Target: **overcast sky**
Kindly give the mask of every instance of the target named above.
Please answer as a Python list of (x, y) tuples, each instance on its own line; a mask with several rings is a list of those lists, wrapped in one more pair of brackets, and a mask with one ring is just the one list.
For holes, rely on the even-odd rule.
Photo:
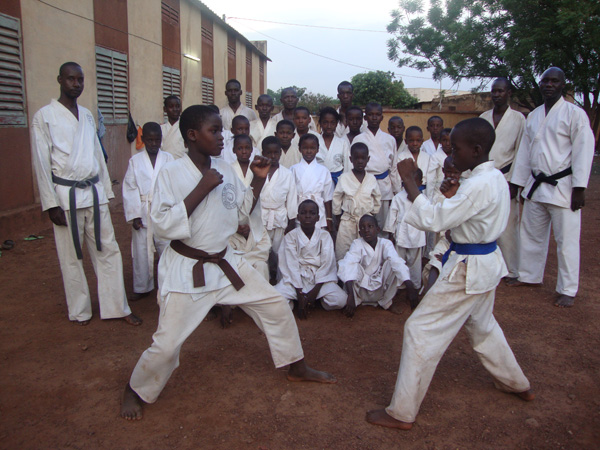
[[(387, 58), (387, 41), (390, 36), (385, 30), (391, 19), (390, 13), (398, 4), (397, 0), (373, 0), (369, 1), (347, 0), (343, 1), (305, 0), (298, 2), (285, 2), (270, 0), (201, 0), (220, 17), (226, 14), (226, 22), (250, 40), (264, 40), (268, 42), (267, 52), (272, 61), (268, 65), (268, 88), (275, 90), (283, 86), (294, 85), (307, 88), (312, 92), (335, 96), (337, 84), (343, 80), (350, 80), (353, 75), (370, 70), (394, 71), (402, 79), (406, 87), (420, 87), (439, 88), (440, 84), (431, 79), (431, 72), (421, 72), (408, 68), (399, 68)], [(331, 27), (384, 31), (380, 32), (367, 32), (301, 27), (262, 22), (258, 20)], [(310, 54), (285, 44), (289, 44), (307, 51), (366, 68), (354, 67)], [(468, 90), (476, 83), (462, 82), (457, 89)], [(442, 81), (442, 90), (454, 87), (448, 78)], [(252, 20), (241, 20), (235, 18), (256, 19)]]

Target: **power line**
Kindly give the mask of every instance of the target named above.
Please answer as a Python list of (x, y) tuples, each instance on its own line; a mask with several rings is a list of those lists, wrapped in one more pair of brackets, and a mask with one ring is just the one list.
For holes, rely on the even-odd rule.
[(265, 20), (248, 18), (234, 17), (226, 17), (227, 19), (236, 20), (242, 20), (260, 22), (277, 24), (293, 26), (304, 27), (316, 28), (337, 30), (350, 31), (366, 32), (379, 33), (387, 33), (387, 31), (381, 30), (358, 29), (352, 28), (333, 27), (327, 26), (323, 26), (304, 24), (298, 24), (283, 22)]

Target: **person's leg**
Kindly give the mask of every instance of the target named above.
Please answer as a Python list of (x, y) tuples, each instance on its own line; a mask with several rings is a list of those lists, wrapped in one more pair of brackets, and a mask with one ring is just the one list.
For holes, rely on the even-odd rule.
[(383, 230), (383, 229), (385, 225), (385, 221), (388, 216), (391, 203), (391, 200), (381, 200), (381, 206), (379, 212), (375, 215), (379, 228)]
[(581, 218), (581, 210), (573, 211), (569, 208), (563, 208), (555, 206), (549, 206), (549, 210), (552, 220), (553, 233), (557, 243), (558, 273), (556, 290), (560, 295), (559, 299), (555, 304), (560, 307), (568, 307), (572, 306), (578, 290), (580, 257), (580, 240)]
[(497, 243), (501, 250), (509, 272), (508, 277), (511, 278), (518, 278), (519, 276), (518, 268), (519, 258), (519, 208), (518, 199), (517, 198), (510, 200), (510, 208), (509, 217), (506, 229), (498, 239)]
[[(70, 226), (70, 215), (67, 209), (65, 216), (67, 220), (68, 226), (61, 226), (53, 225), (56, 247), (62, 275), (69, 316), (69, 320), (83, 324), (87, 324), (92, 316), (91, 302), (89, 290), (83, 267), (82, 260), (77, 259)], [(79, 240), (83, 245), (84, 215), (85, 208), (77, 211), (77, 222), (79, 234)]]
[(378, 304), (384, 309), (389, 309), (392, 305), (394, 296), (396, 295), (399, 285), (398, 287), (399, 282), (395, 274), (392, 269), (390, 262), (386, 261), (383, 265), (382, 270), (383, 286), (377, 290), (382, 292), (382, 295), (380, 299), (378, 299)]
[(397, 251), (399, 256), (404, 260), (408, 268), (409, 268), (410, 278), (413, 284), (416, 289), (421, 289), (422, 273), (422, 248), (404, 248), (396, 246)]
[(154, 287), (153, 273), (150, 273), (149, 268), (147, 241), (147, 228), (141, 228), (138, 230), (132, 229), (132, 239), (131, 246), (133, 266), (133, 292), (140, 294), (146, 293), (152, 291)]
[(537, 284), (542, 283), (548, 250), (550, 231), (550, 216), (544, 204), (529, 200), (525, 200), (520, 230), (519, 265), (518, 269), (520, 282), (531, 284)]
[(344, 258), (345, 254), (348, 252), (353, 241), (357, 238), (357, 234), (356, 225), (354, 221), (350, 220), (340, 220), (339, 227), (336, 238), (335, 247), (336, 262)]
[(318, 297), (322, 299), (322, 305), (325, 310), (329, 310), (340, 309), (345, 307), (347, 302), (347, 296), (346, 292), (342, 289), (334, 282), (328, 282), (323, 284), (320, 290)]

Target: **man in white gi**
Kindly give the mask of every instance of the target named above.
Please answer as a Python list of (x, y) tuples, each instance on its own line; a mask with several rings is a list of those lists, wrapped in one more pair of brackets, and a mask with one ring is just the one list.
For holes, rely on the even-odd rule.
[(413, 178), (417, 168), (413, 160), (409, 159), (401, 161), (398, 168), (409, 199), (413, 204), (404, 218), (407, 223), (419, 229), (437, 232), (450, 229), (453, 243), (443, 259), (443, 269), (438, 279), (405, 324), (401, 360), (394, 395), (388, 408), (367, 412), (367, 421), (376, 425), (407, 430), (412, 426), (440, 359), (460, 329), (465, 325), (473, 347), (484, 366), (493, 377), (497, 388), (517, 395), (524, 400), (533, 400), (529, 382), (519, 366), (493, 314), (495, 288), (506, 272), (506, 266), (496, 242), (506, 226), (510, 205), (508, 186), (503, 176), (487, 158), (494, 141), (494, 130), (488, 122), (479, 117), (460, 122), (451, 133), (454, 166), (461, 171), (472, 170), (471, 176), (461, 182), (446, 180), (441, 190), (447, 198), (441, 202), (434, 204), (421, 194)]
[(33, 118), (31, 130), (32, 156), (43, 210), (48, 212), (54, 227), (56, 246), (62, 273), (70, 320), (86, 326), (92, 317), (91, 300), (82, 262), (81, 240), (85, 239), (98, 280), (98, 294), (101, 319), (123, 318), (130, 325), (141, 325), (141, 320), (132, 314), (128, 305), (124, 285), (121, 253), (115, 238), (108, 205), (109, 198), (114, 198), (111, 182), (96, 132), (95, 121), (90, 111), (78, 105), (77, 100), (84, 88), (84, 75), (81, 67), (72, 61), (61, 66), (57, 80), (60, 86), (60, 97), (38, 111)]
[(515, 187), (523, 187), (524, 204), (520, 230), (519, 267), (519, 280), (512, 285), (534, 285), (542, 283), (547, 255), (551, 224), (557, 244), (558, 270), (556, 290), (559, 296), (554, 305), (560, 307), (572, 307), (578, 290), (579, 276), (581, 209), (585, 203), (585, 194), (594, 154), (594, 137), (588, 118), (582, 109), (564, 100), (562, 93), (565, 86), (565, 76), (563, 70), (552, 66), (541, 75), (540, 87), (545, 103), (529, 114), (517, 156), (511, 182)]
[[(353, 85), (347, 81), (342, 81), (337, 88), (337, 97), (340, 102), (340, 106), (337, 110), (340, 116), (340, 119), (336, 127), (335, 135), (339, 137), (345, 137), (349, 130), (346, 119), (346, 111), (352, 104), (354, 95), (353, 90)], [(361, 129), (362, 133), (367, 127), (367, 123), (363, 118)]]
[[(498, 78), (492, 83), (491, 90), (492, 101), (495, 107), (481, 114), (480, 117), (488, 121), (495, 129), (496, 139), (490, 153), (490, 160), (494, 161), (495, 168), (499, 169), (509, 182), (513, 172), (513, 165), (525, 126), (525, 117), (521, 113), (510, 108), (509, 103), (512, 93), (510, 82), (505, 78)], [(516, 191), (511, 193), (510, 213), (507, 227), (498, 240), (498, 245), (502, 252), (508, 271), (507, 281), (518, 279), (518, 263), (519, 205)]]
[(249, 132), (253, 142), (254, 147), (261, 149), (262, 147), (262, 140), (268, 136), (273, 136), (276, 130), (277, 120), (275, 117), (271, 117), (271, 114), (274, 108), (273, 100), (268, 94), (263, 94), (258, 97), (255, 107), (258, 113), (258, 118), (250, 122), (250, 130)]
[(430, 134), (430, 139), (426, 140), (423, 144), (422, 149), (432, 157), (441, 147), (441, 143), (440, 134), (443, 128), (443, 119), (438, 116), (431, 116), (427, 122), (427, 130)]
[(228, 81), (227, 80), (225, 94), (228, 100), (228, 104), (219, 110), (223, 121), (223, 126), (226, 131), (232, 128), (232, 121), (235, 116), (242, 115), (248, 118), (250, 122), (257, 119), (256, 113), (250, 108), (241, 103), (240, 99), (243, 92), (242, 91), (240, 82), (236, 79), (232, 79)]
[[(282, 90), (281, 95), (281, 104), (283, 105), (283, 109), (277, 114), (273, 117), (276, 119), (276, 123), (278, 123), (282, 120), (287, 120), (294, 121), (294, 112), (299, 102), (299, 98), (297, 94), (297, 90), (293, 87), (287, 87)], [(309, 130), (317, 135), (317, 130), (314, 121), (309, 114)]]
[(162, 142), (161, 149), (166, 152), (171, 154), (176, 159), (181, 158), (188, 151), (184, 144), (179, 127), (179, 119), (181, 112), (181, 102), (178, 96), (170, 95), (164, 99), (164, 105), (163, 110), (167, 115), (167, 121), (161, 125), (162, 137)]

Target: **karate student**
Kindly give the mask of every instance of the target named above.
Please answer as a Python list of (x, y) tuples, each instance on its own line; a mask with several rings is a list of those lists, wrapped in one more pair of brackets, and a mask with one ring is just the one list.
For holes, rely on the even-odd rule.
[(337, 224), (339, 222), (335, 244), (336, 260), (341, 260), (348, 251), (353, 241), (359, 237), (359, 219), (366, 214), (375, 215), (379, 210), (381, 203), (381, 195), (377, 181), (373, 175), (366, 172), (365, 169), (369, 160), (369, 151), (367, 146), (363, 143), (352, 144), (350, 160), (353, 166), (352, 170), (341, 175), (339, 181), (334, 190), (332, 206), (334, 216), (338, 216)]
[[(277, 122), (284, 120), (294, 121), (294, 113), (299, 101), (296, 89), (293, 87), (287, 87), (282, 90), (280, 100), (283, 107), (282, 111), (274, 116)], [(309, 114), (309, 123), (308, 127), (312, 132), (316, 133), (316, 127), (312, 118)]]
[[(394, 196), (392, 200), (388, 216), (383, 231), (390, 233), (390, 238), (394, 244), (399, 256), (403, 259), (409, 269), (411, 282), (417, 290), (421, 288), (422, 268), (422, 250), (426, 245), (425, 232), (406, 223), (404, 218), (412, 204), (408, 198), (407, 190), (403, 190)], [(423, 173), (421, 169), (417, 169), (414, 180), (422, 192)]]
[(32, 156), (43, 211), (47, 211), (53, 224), (56, 246), (62, 274), (70, 321), (86, 326), (92, 318), (91, 300), (82, 262), (81, 240), (85, 239), (98, 281), (98, 296), (101, 319), (123, 318), (130, 325), (139, 325), (143, 322), (132, 314), (127, 302), (124, 284), (121, 253), (115, 238), (108, 205), (109, 199), (114, 198), (111, 182), (96, 131), (95, 121), (90, 111), (78, 104), (77, 100), (84, 88), (84, 76), (81, 66), (73, 62), (68, 62), (61, 65), (57, 79), (60, 86), (60, 97), (41, 109), (34, 115), (31, 127)]
[(305, 200), (299, 205), (297, 217), (300, 226), (285, 235), (279, 251), (279, 268), (282, 278), (275, 287), (280, 292), (282, 296), (291, 301), (297, 301), (298, 307), (298, 318), (307, 319), (308, 308), (314, 306), (317, 299), (320, 299), (325, 310), (342, 309), (346, 304), (347, 295), (337, 284), (337, 271), (333, 240), (328, 232), (316, 226), (319, 219), (319, 207), (313, 200)]
[(440, 141), (440, 135), (441, 131), (444, 127), (442, 118), (438, 116), (431, 116), (427, 122), (427, 130), (430, 134), (430, 139), (429, 139), (423, 143), (423, 150), (432, 157), (441, 146)]
[(259, 149), (263, 148), (261, 145), (263, 139), (268, 136), (274, 135), (277, 123), (277, 119), (270, 116), (274, 108), (273, 100), (268, 94), (263, 94), (258, 97), (255, 107), (258, 113), (259, 118), (250, 122), (250, 134), (254, 146)]
[(153, 229), (149, 214), (152, 202), (155, 183), (159, 172), (164, 164), (173, 160), (172, 155), (160, 150), (162, 138), (161, 126), (154, 122), (149, 122), (143, 125), (142, 134), (142, 140), (146, 149), (131, 157), (123, 182), (123, 208), (127, 222), (131, 223), (133, 229), (131, 247), (133, 263), (133, 295), (129, 300), (138, 300), (148, 295), (154, 288), (154, 248), (160, 257), (168, 242), (160, 239), (153, 235)]
[(179, 127), (179, 119), (181, 112), (181, 103), (180, 98), (174, 95), (170, 95), (165, 98), (164, 101), (163, 111), (167, 114), (167, 121), (161, 125), (162, 139), (162, 144), (161, 149), (166, 152), (171, 154), (176, 159), (181, 158), (188, 151), (184, 144)]
[(318, 133), (310, 128), (310, 124), (312, 120), (310, 113), (307, 107), (302, 106), (298, 106), (294, 111), (293, 117), (293, 121), (295, 128), (295, 136), (292, 142), (292, 145), (298, 146), (301, 137), (308, 133), (314, 134), (315, 136), (319, 136)]
[(294, 165), (290, 169), (294, 176), (296, 181), (296, 187), (298, 198), (298, 204), (307, 199), (315, 201), (319, 207), (319, 221), (316, 225), (321, 228), (327, 228), (328, 232), (333, 232), (332, 215), (332, 201), (334, 189), (333, 183), (329, 172), (325, 167), (316, 161), (316, 156), (319, 150), (319, 141), (317, 136), (311, 133), (308, 133), (301, 137), (299, 145), (302, 157), (302, 161)]
[(346, 112), (346, 116), (347, 130), (346, 137), (348, 140), (350, 145), (352, 145), (354, 138), (359, 135), (362, 131), (362, 126), (364, 121), (364, 117), (363, 112), (361, 108), (357, 106), (351, 106)]
[(369, 162), (366, 168), (367, 172), (372, 173), (378, 181), (381, 194), (381, 207), (379, 212), (376, 216), (380, 228), (382, 228), (388, 213), (391, 200), (393, 196), (392, 184), (390, 174), (393, 160), (396, 150), (396, 142), (393, 137), (379, 128), (383, 118), (383, 113), (381, 105), (377, 103), (368, 103), (365, 108), (365, 117), (368, 125), (367, 129), (353, 140), (353, 143), (363, 142), (369, 147)]
[(235, 79), (227, 80), (225, 94), (228, 101), (227, 105), (220, 109), (220, 114), (223, 121), (223, 126), (225, 130), (229, 130), (232, 126), (232, 121), (235, 116), (243, 115), (250, 121), (257, 120), (257, 115), (253, 110), (242, 103), (240, 99), (243, 92), (239, 81)]
[(159, 175), (151, 214), (156, 234), (172, 241), (159, 261), (159, 302), (160, 310), (158, 328), (153, 337), (153, 345), (143, 353), (134, 370), (123, 394), (121, 416), (129, 420), (142, 419), (142, 404), (155, 402), (179, 362), (180, 348), (187, 338), (200, 324), (213, 305), (238, 305), (251, 316), (266, 336), (274, 363), (278, 367), (289, 365), (288, 380), (333, 383), (336, 379), (329, 374), (309, 368), (305, 362), (296, 324), (286, 300), (273, 288), (241, 257), (233, 253), (228, 244), (229, 237), (236, 232), (240, 218), (248, 216), (255, 206), (269, 169), (269, 161), (259, 156), (249, 165), (254, 177), (249, 188), (245, 188), (228, 164), (215, 157), (220, 154), (223, 144), (221, 118), (208, 106), (194, 105), (183, 111), (180, 121), (181, 131), (189, 151), (188, 155), (164, 166)]
[[(498, 78), (492, 83), (491, 90), (492, 101), (494, 104), (494, 108), (483, 113), (479, 116), (488, 121), (495, 129), (496, 139), (490, 153), (490, 160), (494, 161), (494, 166), (503, 173), (508, 183), (511, 179), (513, 171), (513, 164), (525, 127), (525, 118), (523, 114), (510, 108), (509, 103), (512, 92), (509, 81), (505, 78)], [(505, 230), (498, 240), (498, 244), (501, 250), (509, 271), (506, 281), (516, 281), (519, 276), (518, 270), (519, 254), (518, 248), (519, 220), (519, 206), (518, 197), (515, 192), (511, 197), (509, 220)]]
[(363, 304), (375, 306), (379, 305), (386, 310), (392, 307), (394, 297), (399, 286), (404, 283), (407, 289), (407, 295), (411, 306), (416, 304), (418, 298), (416, 290), (410, 280), (410, 273), (403, 259), (399, 257), (391, 241), (378, 236), (380, 229), (375, 218), (370, 215), (364, 215), (359, 222), (359, 231), (360, 237), (353, 242), (350, 249), (339, 263), (338, 276), (345, 284), (348, 297), (344, 313), (351, 318), (354, 314), (356, 306)]
[(331, 107), (324, 107), (319, 114), (319, 124), (321, 128), (321, 134), (319, 137), (319, 152), (317, 155), (317, 162), (324, 165), (330, 173), (335, 186), (339, 177), (344, 171), (348, 171), (350, 167), (350, 146), (346, 137), (339, 137), (334, 133), (339, 122), (339, 115), (335, 109)]
[(594, 154), (594, 138), (588, 118), (582, 109), (564, 100), (562, 94), (565, 84), (564, 71), (552, 66), (541, 75), (540, 88), (545, 103), (530, 113), (527, 119), (524, 134), (517, 153), (516, 163), (511, 179), (513, 185), (512, 194), (516, 195), (516, 187), (523, 187), (522, 195), (524, 203), (520, 229), (519, 266), (519, 279), (515, 285), (540, 284), (543, 280), (551, 226), (557, 243), (558, 271), (556, 290), (559, 295), (554, 305), (560, 307), (572, 307), (578, 290), (579, 276), (581, 210), (585, 204), (585, 194)]
[(395, 139), (396, 143), (396, 153), (402, 151), (406, 147), (406, 143), (404, 139), (405, 127), (404, 120), (398, 116), (394, 116), (389, 119), (388, 124), (388, 133)]
[[(250, 123), (246, 117), (242, 115), (238, 115), (233, 118), (230, 132), (224, 139), (224, 146), (221, 157), (224, 161), (230, 164), (234, 164), (238, 159), (234, 151), (234, 137), (242, 135), (249, 136)], [(255, 155), (260, 154), (260, 153), (252, 144), (252, 152), (249, 160), (252, 161)], [(222, 133), (225, 137), (225, 132)]]
[(406, 146), (395, 154), (394, 161), (392, 167), (392, 171), (394, 175), (392, 179), (394, 192), (398, 193), (403, 190), (402, 182), (397, 169), (397, 165), (402, 159), (412, 158), (416, 163), (418, 168), (421, 169), (424, 175), (423, 180), (423, 188), (426, 195), (430, 196), (435, 185), (434, 180), (435, 173), (430, 157), (426, 152), (422, 150), (423, 138), (423, 133), (420, 127), (412, 126), (406, 130)]
[(279, 163), (282, 167), (290, 168), (302, 160), (302, 155), (301, 155), (297, 145), (293, 143), (295, 134), (295, 127), (292, 121), (286, 120), (282, 120), (277, 123), (275, 135), (279, 140), (281, 145), (282, 153)]
[[(352, 102), (354, 97), (353, 86), (349, 81), (342, 81), (337, 88), (337, 97), (340, 102), (340, 106), (337, 111), (340, 117), (340, 118), (335, 131), (335, 135), (344, 138), (350, 129), (347, 125), (346, 114), (347, 110), (352, 106)], [(361, 116), (361, 127), (360, 132), (364, 131), (368, 125)]]
[(440, 359), (460, 329), (465, 325), (473, 347), (485, 368), (490, 372), (498, 389), (515, 394), (524, 400), (533, 400), (529, 382), (519, 366), (493, 314), (495, 288), (506, 273), (506, 267), (501, 252), (495, 243), (507, 224), (509, 209), (509, 192), (505, 179), (488, 158), (494, 139), (494, 128), (480, 117), (462, 121), (452, 130), (453, 163), (459, 171), (472, 170), (470, 177), (460, 182), (447, 180), (441, 190), (447, 198), (441, 203), (434, 204), (421, 194), (413, 178), (417, 167), (412, 160), (400, 161), (399, 170), (412, 206), (405, 217), (407, 223), (418, 228), (437, 232), (450, 229), (453, 243), (444, 257), (443, 269), (437, 281), (405, 323), (401, 359), (395, 390), (391, 403), (386, 409), (367, 412), (367, 421), (373, 424), (407, 430), (411, 428)]

